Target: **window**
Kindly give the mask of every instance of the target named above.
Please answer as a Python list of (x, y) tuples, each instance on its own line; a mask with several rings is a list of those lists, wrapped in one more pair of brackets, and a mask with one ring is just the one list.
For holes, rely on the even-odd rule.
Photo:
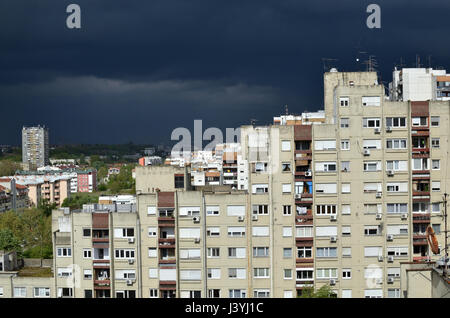
[(379, 96), (363, 96), (362, 99), (362, 106), (380, 106), (381, 104), (381, 97)]
[(218, 247), (215, 247), (211, 248), (207, 248), (207, 257), (210, 258), (215, 258), (220, 257), (220, 248)]
[(136, 298), (136, 291), (132, 290), (126, 290), (122, 291), (118, 290), (120, 291), (116, 291), (116, 298)]
[(291, 205), (283, 205), (283, 215), (286, 216), (291, 215)]
[(283, 227), (283, 237), (291, 237), (292, 235), (292, 227), (288, 226), (290, 227)]
[(253, 247), (253, 257), (268, 257), (269, 255), (269, 247)]
[(83, 231), (83, 237), (91, 237), (91, 229), (87, 228), (84, 228)]
[(59, 268), (57, 269), (58, 277), (63, 278), (67, 278), (72, 277), (72, 268), (68, 267), (70, 268)]
[(136, 271), (134, 270), (116, 270), (115, 273), (116, 279), (121, 280), (136, 279)]
[(152, 288), (150, 288), (149, 291), (149, 297), (152, 298), (158, 298), (158, 289)]
[(428, 126), (428, 117), (413, 117), (412, 120), (412, 126)]
[(407, 149), (407, 139), (386, 139), (386, 148), (389, 149), (396, 149), (394, 150), (403, 149)]
[(369, 236), (376, 236), (381, 234), (381, 233), (380, 229), (378, 225), (373, 225), (375, 226), (370, 225), (372, 226), (364, 226), (364, 235)]
[(297, 247), (297, 258), (312, 258), (312, 247), (302, 246), (301, 247)]
[(364, 183), (364, 191), (365, 193), (376, 192), (381, 192), (382, 190), (382, 184), (380, 183), (375, 183), (372, 182), (368, 183)]
[(234, 247), (230, 247), (229, 249), (228, 247), (228, 257), (231, 258), (245, 258), (246, 256), (246, 249), (245, 247), (239, 248)]
[(404, 117), (387, 117), (386, 120), (386, 127), (399, 128), (405, 128), (406, 126), (406, 118)]
[(440, 204), (438, 201), (437, 203), (432, 203), (431, 205), (433, 214), (434, 213), (440, 213)]
[(50, 288), (44, 287), (35, 287), (34, 290), (34, 297), (39, 298), (45, 298), (50, 297)]
[(400, 289), (396, 288), (397, 289), (390, 289), (389, 287), (388, 292), (388, 296), (386, 297), (391, 298), (400, 298)]
[(349, 97), (340, 97), (339, 100), (340, 106), (343, 107), (348, 107), (349, 105)]
[(437, 160), (433, 159), (432, 162), (432, 169), (435, 170), (440, 170), (440, 161), (438, 158)]
[(283, 248), (283, 257), (286, 258), (292, 258), (292, 248)]
[(200, 207), (192, 206), (190, 207), (180, 207), (179, 210), (179, 216), (182, 217), (189, 217), (196, 216), (200, 215)]
[(157, 235), (157, 228), (155, 227), (148, 227), (148, 236), (151, 237), (156, 237)]
[(57, 256), (60, 257), (70, 257), (72, 256), (71, 252), (71, 248), (69, 247), (60, 247), (58, 248), (57, 249)]
[(209, 237), (219, 237), (220, 235), (220, 228), (218, 227), (207, 227), (206, 231), (206, 235)]
[(345, 236), (350, 236), (351, 234), (351, 226), (342, 226), (342, 235)]
[(343, 128), (349, 128), (349, 118), (341, 118), (340, 123), (340, 127)]
[(434, 149), (440, 148), (440, 138), (432, 138), (431, 141), (432, 148), (436, 148)]
[(318, 226), (314, 229), (316, 229), (316, 236), (318, 237), (337, 236), (337, 227), (335, 226)]
[(199, 248), (192, 248), (190, 249), (180, 249), (180, 259), (198, 260), (201, 256), (201, 253)]
[(315, 187), (317, 195), (318, 194), (336, 194), (337, 192), (337, 184), (335, 183), (316, 183)]
[(404, 224), (406, 225), (387, 225), (387, 234), (390, 235), (407, 235), (408, 233), (408, 225)]
[(253, 173), (257, 173), (266, 172), (267, 170), (267, 163), (259, 162), (255, 162), (257, 163), (252, 163), (252, 171)]
[(282, 172), (290, 172), (291, 170), (291, 163), (282, 163)]
[(408, 169), (408, 162), (405, 160), (402, 161), (398, 160), (390, 160), (386, 161), (386, 170), (401, 171), (407, 171)]
[(284, 269), (284, 279), (292, 279), (292, 269)]
[(402, 246), (398, 247), (387, 247), (387, 255), (390, 256), (403, 257), (407, 257), (408, 255), (408, 246)]
[(187, 291), (180, 291), (180, 298), (201, 298), (201, 291), (197, 290), (191, 290)]
[(208, 268), (207, 271), (207, 275), (208, 279), (220, 279), (221, 275), (221, 269), (219, 268)]
[(83, 258), (87, 259), (91, 259), (92, 257), (92, 249), (83, 249)]
[(380, 118), (363, 118), (363, 128), (380, 128)]
[(148, 248), (148, 256), (149, 258), (153, 258), (157, 257), (157, 249), (155, 248)]
[(315, 150), (319, 151), (322, 150), (336, 150), (336, 140), (316, 140), (315, 143)]
[(179, 176), (175, 175), (174, 178), (175, 189), (176, 188), (184, 188), (184, 176)]
[(300, 226), (296, 227), (296, 237), (313, 237), (313, 227), (311, 226)]
[(432, 181), (432, 191), (435, 192), (439, 192), (440, 190), (440, 181)]
[(246, 290), (238, 289), (230, 289), (229, 292), (229, 298), (246, 298)]
[(115, 229), (114, 230), (114, 236), (117, 238), (127, 238), (134, 237), (134, 228), (117, 228)]
[(345, 279), (351, 279), (351, 269), (342, 269), (342, 278)]
[(180, 280), (191, 281), (196, 281), (201, 280), (201, 270), (199, 269), (187, 269), (183, 270), (180, 270)]
[(381, 165), (381, 161), (373, 161), (369, 162), (364, 162), (363, 165), (363, 170), (366, 172), (373, 172), (380, 171), (382, 170)]
[(304, 281), (313, 280), (314, 278), (314, 270), (313, 268), (309, 268), (307, 269), (297, 269), (296, 272), (297, 276), (296, 279), (300, 281)]
[(375, 246), (377, 247), (364, 247), (364, 256), (367, 257), (375, 257), (382, 256), (383, 254), (383, 248), (381, 247)]
[(245, 279), (246, 277), (246, 269), (244, 268), (229, 268), (228, 271), (228, 278), (235, 279)]
[(342, 256), (345, 257), (351, 257), (351, 247), (342, 247)]
[(316, 172), (336, 172), (337, 167), (336, 162), (316, 162), (315, 164), (315, 168)]
[(367, 298), (383, 298), (383, 290), (381, 289), (366, 289), (364, 292), (364, 297)]
[[(135, 250), (133, 249), (116, 249), (115, 252), (115, 257), (118, 259), (134, 259), (135, 257)], [(150, 248), (149, 250), (149, 255), (150, 253)]]
[(407, 207), (407, 203), (388, 203), (387, 206), (387, 213), (392, 214), (400, 214), (407, 213), (408, 211)]
[(91, 280), (92, 278), (92, 270), (88, 269), (87, 269), (83, 271), (84, 279)]
[(337, 269), (335, 268), (320, 268), (316, 270), (316, 279), (326, 279), (337, 278)]
[(244, 237), (245, 235), (245, 227), (228, 227), (228, 236), (231, 237)]
[(374, 140), (370, 139), (367, 139), (363, 140), (363, 149), (381, 149), (381, 140), (377, 139)]
[(0, 297), (3, 297), (4, 295), (4, 291), (3, 287), (0, 287)]
[(387, 276), (390, 277), (396, 278), (400, 278), (400, 275), (401, 271), (400, 267), (397, 267), (393, 268), (388, 268), (387, 271)]
[(440, 117), (438, 116), (431, 116), (431, 126), (434, 127), (438, 127), (440, 123)]
[(270, 276), (269, 268), (254, 268), (253, 270), (254, 278), (269, 278)]
[(291, 142), (289, 141), (282, 141), (281, 146), (281, 150), (284, 151), (290, 151), (291, 149)]
[(257, 237), (262, 237), (269, 236), (269, 228), (268, 226), (262, 227), (258, 226), (254, 226), (253, 228), (252, 226), (252, 236)]
[(396, 183), (387, 183), (386, 188), (387, 186), (387, 192), (408, 192), (408, 183), (406, 182), (400, 182)]
[(268, 213), (268, 205), (253, 205), (252, 207), (253, 215), (267, 215)]
[(441, 225), (439, 224), (432, 224), (432, 227), (436, 235), (442, 234), (441, 233)]
[(282, 193), (291, 193), (292, 189), (292, 185), (289, 183), (285, 184), (282, 184)]
[(14, 297), (26, 297), (26, 287), (14, 287)]
[(345, 204), (341, 205), (341, 214), (346, 215), (350, 215), (351, 213), (351, 206), (348, 204)]
[(337, 256), (337, 248), (335, 247), (318, 247), (316, 250), (316, 257), (319, 258), (336, 258)]
[(342, 292), (341, 298), (352, 298), (352, 290), (350, 289), (343, 289)]
[[(232, 205), (228, 205), (230, 206), (227, 206), (227, 216), (245, 216), (245, 206)], [(252, 192), (255, 193), (257, 192)], [(254, 184), (253, 186), (255, 186)], [(260, 193), (259, 191), (258, 193)]]
[(341, 150), (350, 150), (350, 141), (348, 140), (341, 140)]
[(220, 210), (219, 206), (206, 206), (206, 215), (209, 216), (218, 216), (220, 214)]
[(268, 193), (268, 184), (253, 184), (252, 187), (252, 193), (255, 194), (261, 194)]
[(156, 207), (154, 206), (147, 206), (147, 215), (156, 215)]
[(350, 161), (341, 161), (341, 171), (344, 172), (349, 172), (350, 170)]
[(342, 193), (350, 193), (351, 191), (351, 184), (349, 183), (342, 183), (341, 186)]
[(220, 293), (221, 295), (220, 289), (208, 289), (208, 298), (220, 298)]
[(84, 290), (84, 298), (93, 298), (93, 294), (92, 290)]
[(179, 235), (180, 239), (185, 239), (185, 238), (189, 239), (196, 238), (200, 238), (200, 229), (198, 228), (179, 228)]

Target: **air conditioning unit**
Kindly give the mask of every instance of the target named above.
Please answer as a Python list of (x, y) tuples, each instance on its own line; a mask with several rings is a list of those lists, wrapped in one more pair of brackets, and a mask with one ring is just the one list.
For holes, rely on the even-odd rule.
[(135, 281), (130, 279), (126, 281), (126, 282), (128, 286), (133, 285), (134, 282)]
[(374, 128), (374, 133), (376, 134), (380, 134), (381, 130), (380, 132), (380, 128)]
[(387, 241), (393, 241), (394, 237), (392, 234), (388, 234), (387, 237)]
[(394, 170), (387, 170), (387, 175), (390, 176), (394, 176)]
[(330, 215), (330, 220), (332, 221), (336, 221), (337, 220), (337, 216), (335, 215)]
[(376, 194), (376, 198), (381, 198), (382, 196), (382, 192), (380, 191), (379, 190)]
[(406, 220), (408, 216), (408, 215), (409, 214), (405, 213), (401, 215), (401, 219), (404, 220)]
[(200, 217), (198, 216), (196, 216), (192, 218), (193, 222), (195, 223), (199, 223), (200, 221)]
[(244, 216), (238, 216), (238, 221), (242, 222), (243, 220), (244, 222)]
[(387, 279), (387, 283), (391, 284), (394, 283), (394, 277), (388, 277)]
[(310, 171), (306, 171), (305, 174), (305, 176), (309, 176), (308, 177), (312, 176), (312, 172)]
[(135, 242), (135, 238), (134, 237), (130, 237), (129, 239), (128, 237), (128, 243), (134, 243)]
[(194, 243), (200, 243), (200, 238), (195, 238), (194, 241)]
[(394, 256), (388, 256), (388, 262), (392, 262), (390, 263), (394, 262)]
[(128, 263), (130, 264), (134, 264), (134, 259), (128, 259)]
[(363, 151), (364, 156), (370, 156), (370, 150), (368, 149), (364, 149), (364, 153)]
[(330, 285), (336, 285), (336, 279), (330, 279)]
[(295, 199), (301, 199), (302, 195), (300, 194), (295, 194)]
[(386, 132), (392, 132), (392, 127), (390, 126), (386, 126)]
[(377, 213), (376, 216), (376, 220), (381, 220), (382, 218), (382, 214), (381, 213)]
[(378, 256), (378, 261), (381, 262), (383, 261), (383, 256), (381, 255)]
[(258, 215), (253, 215), (252, 218), (253, 221), (257, 221), (258, 219)]
[(330, 238), (330, 242), (336, 242), (337, 241), (337, 237), (335, 236), (331, 236)]

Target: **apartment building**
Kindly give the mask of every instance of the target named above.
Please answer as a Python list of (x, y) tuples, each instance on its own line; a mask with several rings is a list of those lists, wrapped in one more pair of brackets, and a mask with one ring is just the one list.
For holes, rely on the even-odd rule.
[(48, 128), (39, 126), (34, 127), (23, 127), (22, 132), (22, 160), (25, 170), (36, 170), (37, 168), (45, 166), (49, 164), (49, 133)]
[(11, 178), (0, 178), (0, 212), (12, 210), (20, 211), (26, 208), (30, 205), (29, 194), (29, 189), (21, 184), (17, 184), (15, 180)]

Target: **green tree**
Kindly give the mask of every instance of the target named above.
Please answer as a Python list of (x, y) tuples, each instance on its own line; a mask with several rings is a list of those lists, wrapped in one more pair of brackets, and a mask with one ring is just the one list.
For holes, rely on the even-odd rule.
[(0, 232), (0, 250), (3, 250), (8, 252), (11, 251), (15, 251), (20, 255), (22, 251), (22, 248), (20, 242), (14, 235), (12, 231), (8, 229), (1, 229)]
[(72, 210), (82, 209), (83, 204), (98, 203), (98, 201), (99, 195), (95, 194), (85, 193), (79, 193), (72, 195), (64, 200), (62, 207), (68, 207)]
[(0, 176), (9, 176), (14, 175), (16, 171), (21, 169), (21, 165), (19, 163), (8, 160), (2, 160), (4, 161), (0, 161)]
[(302, 294), (298, 297), (301, 298), (336, 298), (336, 294), (334, 293), (329, 285), (325, 285), (316, 291), (315, 292), (313, 287), (306, 287), (302, 289)]

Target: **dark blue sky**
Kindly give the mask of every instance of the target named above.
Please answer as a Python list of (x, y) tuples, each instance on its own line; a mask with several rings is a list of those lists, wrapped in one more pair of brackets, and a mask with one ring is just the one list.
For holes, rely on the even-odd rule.
[[(177, 127), (192, 128), (194, 119), (203, 119), (203, 127), (236, 127), (250, 122), (250, 118), (258, 119), (258, 124), (270, 123), (273, 116), (282, 113), (287, 103), (291, 112), (321, 109), (323, 97), (323, 58), (339, 59), (334, 66), (345, 71), (363, 70), (364, 66), (355, 62), (359, 50), (376, 55), (382, 80), (388, 83), (394, 66), (402, 59), (407, 66), (415, 66), (416, 53), (420, 55), (424, 66), (428, 66), (428, 55), (434, 68), (440, 66), (450, 69), (450, 21), (448, 17), (450, 2), (441, 0), (332, 0), (298, 1), (230, 0), (226, 1), (204, 0), (117, 0), (38, 0), (1, 0), (0, 5), (0, 97), (1, 112), (0, 144), (20, 144), (21, 125), (44, 124), (50, 128), (50, 143), (149, 143), (170, 142), (171, 131)], [(74, 2), (81, 6), (82, 30), (71, 30), (66, 27), (66, 6)], [(366, 7), (371, 3), (380, 4), (382, 28), (377, 30), (366, 28)]]

